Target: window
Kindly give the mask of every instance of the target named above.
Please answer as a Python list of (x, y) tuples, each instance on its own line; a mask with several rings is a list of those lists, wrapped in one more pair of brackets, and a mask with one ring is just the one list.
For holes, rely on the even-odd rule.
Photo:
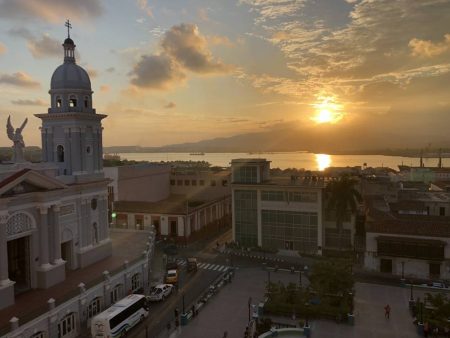
[(183, 181), (181, 180), (177, 180), (177, 184), (178, 186), (182, 186), (183, 185)]
[(112, 290), (110, 296), (111, 296), (110, 301), (111, 299), (111, 303), (115, 303), (120, 299), (121, 299), (122, 294), (123, 286), (122, 284), (117, 284)]
[(192, 180), (191, 183), (192, 186), (196, 186), (197, 185), (197, 181), (196, 180)]
[(61, 108), (62, 106), (62, 99), (59, 97), (57, 97), (56, 100), (56, 106), (57, 108)]
[(380, 272), (385, 273), (392, 273), (392, 260), (390, 259), (380, 259)]
[(87, 310), (87, 314), (88, 318), (92, 318), (96, 315), (101, 312), (101, 297), (95, 297), (89, 304)]
[(190, 184), (190, 180), (185, 180), (184, 183), (185, 186), (189, 186)]
[(70, 96), (69, 101), (69, 107), (77, 107), (77, 100), (75, 96)]
[(33, 334), (30, 338), (46, 338), (47, 336), (45, 332), (44, 331), (40, 331), (38, 332)]
[(89, 101), (88, 97), (85, 97), (84, 100), (84, 107), (87, 108), (89, 107)]
[(141, 288), (141, 274), (139, 273), (137, 273), (133, 275), (132, 278), (131, 283), (132, 281), (132, 290), (135, 291)]
[(87, 146), (86, 149), (87, 154), (90, 154), (91, 152), (91, 147), (89, 146)]
[(76, 320), (75, 313), (71, 313), (67, 315), (59, 322), (58, 327), (58, 338), (68, 337), (72, 337), (76, 336)]
[(176, 182), (174, 181), (176, 180), (171, 179), (170, 181), (170, 185), (173, 186), (174, 186)]
[(211, 183), (210, 181), (211, 186), (216, 186), (216, 181), (215, 180), (211, 180)]
[(95, 198), (94, 197), (91, 201), (91, 206), (92, 210), (96, 210), (98, 203), (97, 199)]
[(62, 145), (58, 145), (57, 148), (57, 162), (64, 162), (64, 147)]
[(205, 183), (204, 180), (200, 180), (199, 183), (200, 186), (204, 186)]
[(429, 263), (429, 272), (430, 278), (439, 278), (440, 276), (440, 264), (438, 263)]
[(236, 241), (244, 247), (252, 247), (257, 246), (258, 231), (257, 220), (257, 191), (237, 190), (234, 193), (235, 206), (234, 204), (235, 220)]
[(315, 203), (316, 201), (317, 203), (317, 194), (313, 192), (303, 192), (295, 191), (289, 193), (289, 201), (292, 202)]
[(234, 168), (233, 169), (233, 176), (234, 182), (239, 183), (257, 183), (257, 167), (255, 166), (242, 166)]
[(441, 216), (445, 216), (446, 212), (445, 207), (440, 207), (439, 210), (439, 215)]
[(129, 306), (129, 307), (124, 308), (124, 310), (120, 312), (115, 316), (111, 318), (109, 323), (111, 328), (112, 329), (116, 327), (123, 322), (128, 318), (137, 312), (141, 309), (146, 307), (146, 303), (145, 298), (142, 298), (134, 304)]
[(282, 191), (262, 191), (261, 195), (261, 199), (264, 201), (285, 201), (285, 193)]
[(222, 186), (226, 187), (227, 185), (228, 187), (228, 181), (226, 180), (222, 180)]

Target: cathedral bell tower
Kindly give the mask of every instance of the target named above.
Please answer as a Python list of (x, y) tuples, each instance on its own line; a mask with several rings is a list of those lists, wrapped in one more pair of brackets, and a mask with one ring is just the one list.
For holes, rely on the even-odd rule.
[(61, 178), (66, 177), (66, 181), (74, 180), (82, 176), (83, 180), (101, 175), (103, 167), (102, 162), (103, 157), (102, 144), (102, 130), (101, 121), (107, 115), (97, 114), (95, 109), (93, 108), (91, 82), (88, 74), (83, 68), (76, 64), (75, 51), (76, 45), (70, 37), (71, 24), (67, 21), (68, 36), (63, 43), (64, 51), (64, 63), (57, 68), (52, 75), (49, 93), (51, 97), (51, 106), (46, 114), (39, 114), (35, 115), (42, 120), (41, 132), (42, 136), (42, 147), (43, 161), (56, 164)]

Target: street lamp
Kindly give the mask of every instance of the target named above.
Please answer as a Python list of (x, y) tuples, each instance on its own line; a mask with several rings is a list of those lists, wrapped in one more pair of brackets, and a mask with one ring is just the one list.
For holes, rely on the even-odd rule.
[(302, 288), (302, 271), (303, 270), (299, 269), (299, 287)]
[(253, 298), (249, 297), (248, 302), (248, 322), (250, 322), (251, 318), (251, 307), (252, 299)]

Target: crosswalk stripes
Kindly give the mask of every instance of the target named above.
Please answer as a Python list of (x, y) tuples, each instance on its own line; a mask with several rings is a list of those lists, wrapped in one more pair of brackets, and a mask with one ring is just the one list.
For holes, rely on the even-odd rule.
[(227, 270), (228, 268), (228, 266), (221, 265), (219, 264), (203, 263), (199, 263), (198, 268), (201, 269), (215, 271), (219, 272), (223, 272)]

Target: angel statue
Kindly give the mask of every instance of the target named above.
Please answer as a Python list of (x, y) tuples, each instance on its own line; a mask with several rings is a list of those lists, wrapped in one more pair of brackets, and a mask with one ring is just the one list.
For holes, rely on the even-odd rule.
[(13, 141), (13, 148), (12, 163), (21, 163), (26, 162), (24, 156), (24, 152), (25, 144), (23, 139), (22, 132), (27, 123), (28, 119), (26, 118), (22, 124), (20, 128), (16, 128), (15, 132), (11, 122), (10, 115), (7, 121), (7, 126), (6, 126), (8, 138)]

